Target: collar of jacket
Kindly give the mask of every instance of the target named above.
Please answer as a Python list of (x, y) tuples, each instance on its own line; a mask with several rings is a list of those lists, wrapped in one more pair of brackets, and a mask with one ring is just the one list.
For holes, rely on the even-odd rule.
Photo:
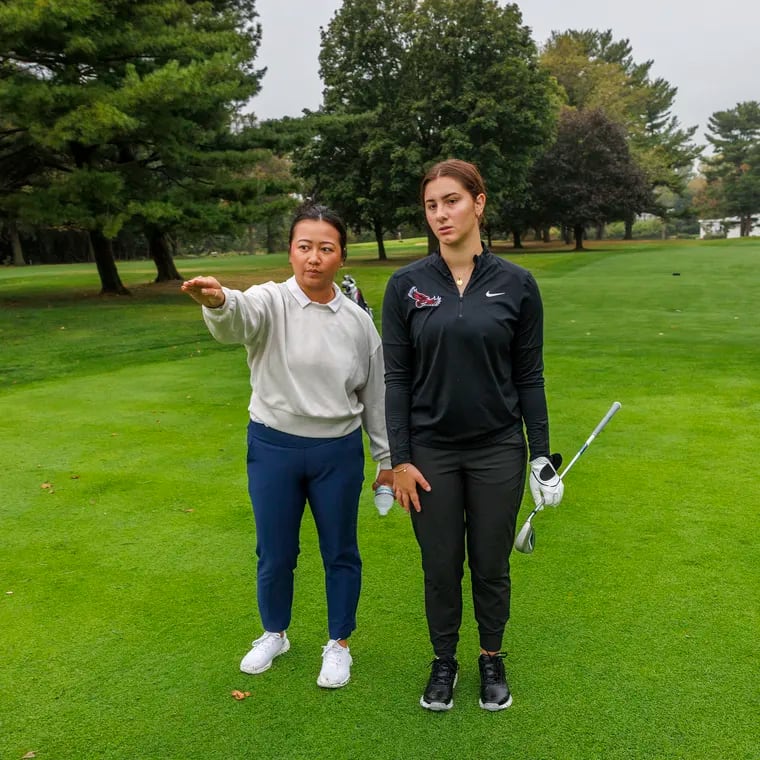
[[(492, 254), (485, 244), (481, 242), (482, 248), (481, 253), (473, 255), (474, 268), (473, 272), (473, 276), (488, 263)], [(433, 258), (432, 264), (444, 275), (449, 273), (449, 269), (440, 252), (439, 248), (431, 254)]]

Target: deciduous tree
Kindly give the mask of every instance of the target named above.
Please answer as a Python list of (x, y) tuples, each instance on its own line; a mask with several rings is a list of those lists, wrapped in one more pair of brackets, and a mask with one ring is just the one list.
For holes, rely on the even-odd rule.
[(561, 113), (556, 142), (535, 165), (532, 183), (538, 205), (545, 210), (549, 221), (571, 228), (574, 234), (576, 250), (582, 250), (585, 227), (621, 218), (627, 213), (641, 212), (652, 201), (651, 194), (642, 171), (631, 158), (624, 129), (606, 116), (602, 110), (576, 110), (568, 108)]
[[(402, 91), (404, 108), (409, 113), (413, 130), (410, 142), (421, 147), (426, 162), (455, 156), (474, 162), (481, 169), (489, 194), (489, 205), (493, 212), (503, 206), (520, 204), (525, 197), (529, 170), (552, 138), (560, 105), (559, 94), (547, 71), (538, 66), (537, 50), (516, 4), (502, 6), (493, 0), (422, 0), (414, 17), (414, 27)], [(486, 224), (490, 219), (487, 206)]]
[(294, 155), (296, 170), (306, 179), (308, 195), (336, 208), (355, 231), (372, 230), (377, 243), (379, 259), (385, 258), (384, 234), (396, 226), (399, 206), (407, 202), (404, 183), (395, 176), (401, 163), (395, 160), (402, 148), (399, 138), (399, 89), (401, 85), (401, 72), (408, 47), (408, 19), (414, 11), (415, 0), (346, 0), (325, 29), (321, 29), (320, 74), (325, 85), (323, 104), (318, 112), (308, 113), (305, 120), (312, 134)]
[(500, 6), (495, 0), (382, 0), (346, 0), (323, 34), (320, 62), (325, 88), (323, 109), (317, 116), (315, 137), (297, 159), (297, 164), (325, 199), (336, 205), (353, 227), (374, 230), (382, 257), (382, 233), (405, 221), (421, 219), (417, 193), (424, 167), (440, 159), (458, 157), (478, 164), (486, 180), (494, 210), (505, 197), (519, 198), (524, 191), (529, 168), (551, 136), (559, 103), (551, 78), (537, 66), (537, 51), (515, 5)]
[[(555, 31), (542, 49), (541, 62), (557, 79), (563, 89), (567, 104), (578, 109), (602, 109), (608, 117), (624, 127), (630, 152), (643, 171), (652, 190), (665, 187), (676, 192), (682, 191), (695, 160), (702, 151), (692, 142), (697, 126), (683, 128), (672, 111), (678, 89), (662, 78), (651, 77), (652, 59), (639, 63), (634, 60), (632, 47), (628, 39), (615, 40), (611, 31), (587, 30)], [(626, 237), (630, 237), (633, 217), (626, 217)], [(649, 211), (665, 213), (655, 204)]]

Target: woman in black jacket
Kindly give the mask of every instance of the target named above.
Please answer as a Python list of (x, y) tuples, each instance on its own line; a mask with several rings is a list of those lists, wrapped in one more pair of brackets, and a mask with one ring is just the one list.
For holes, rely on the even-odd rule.
[(474, 608), (480, 636), (481, 708), (496, 711), (510, 706), (512, 699), (504, 670), (502, 641), (510, 606), (509, 555), (514, 541), (516, 520), (523, 493), (529, 445), (532, 489), (542, 503), (555, 506), (562, 499), (563, 485), (549, 459), (549, 427), (543, 375), (543, 311), (538, 287), (530, 272), (491, 253), (481, 241), (480, 231), (486, 200), (483, 179), (474, 164), (452, 159), (433, 166), (423, 178), (421, 192), (427, 221), (439, 241), (439, 251), (396, 271), (387, 284), (383, 307), (383, 346), (386, 375), (386, 414), (396, 498), (410, 514), (422, 557), (427, 622), (434, 653), (430, 678), (420, 702), (426, 710), (450, 710), (458, 672), (456, 653), (462, 614), (462, 581), (465, 549), (471, 574)]

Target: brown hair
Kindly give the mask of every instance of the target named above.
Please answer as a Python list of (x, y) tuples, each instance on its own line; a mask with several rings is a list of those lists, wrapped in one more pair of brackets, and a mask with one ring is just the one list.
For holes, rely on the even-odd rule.
[(450, 177), (459, 181), (475, 200), (480, 193), (486, 195), (485, 184), (479, 170), (474, 164), (458, 159), (450, 159), (437, 163), (428, 170), (422, 180), (420, 191), (420, 199), (424, 206), (424, 196), (426, 187), (429, 182), (440, 177)]

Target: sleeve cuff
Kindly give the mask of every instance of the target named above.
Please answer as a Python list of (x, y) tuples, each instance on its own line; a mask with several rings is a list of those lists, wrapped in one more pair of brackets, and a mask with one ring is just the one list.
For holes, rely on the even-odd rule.
[(217, 317), (227, 312), (230, 306), (230, 291), (225, 287), (221, 287), (225, 295), (225, 300), (223, 304), (217, 307), (210, 307), (203, 305), (202, 308), (203, 313), (212, 317), (212, 318)]
[(378, 463), (376, 468), (375, 479), (378, 477), (380, 470), (388, 470), (392, 469), (391, 460), (388, 456), (388, 458), (381, 459)]

